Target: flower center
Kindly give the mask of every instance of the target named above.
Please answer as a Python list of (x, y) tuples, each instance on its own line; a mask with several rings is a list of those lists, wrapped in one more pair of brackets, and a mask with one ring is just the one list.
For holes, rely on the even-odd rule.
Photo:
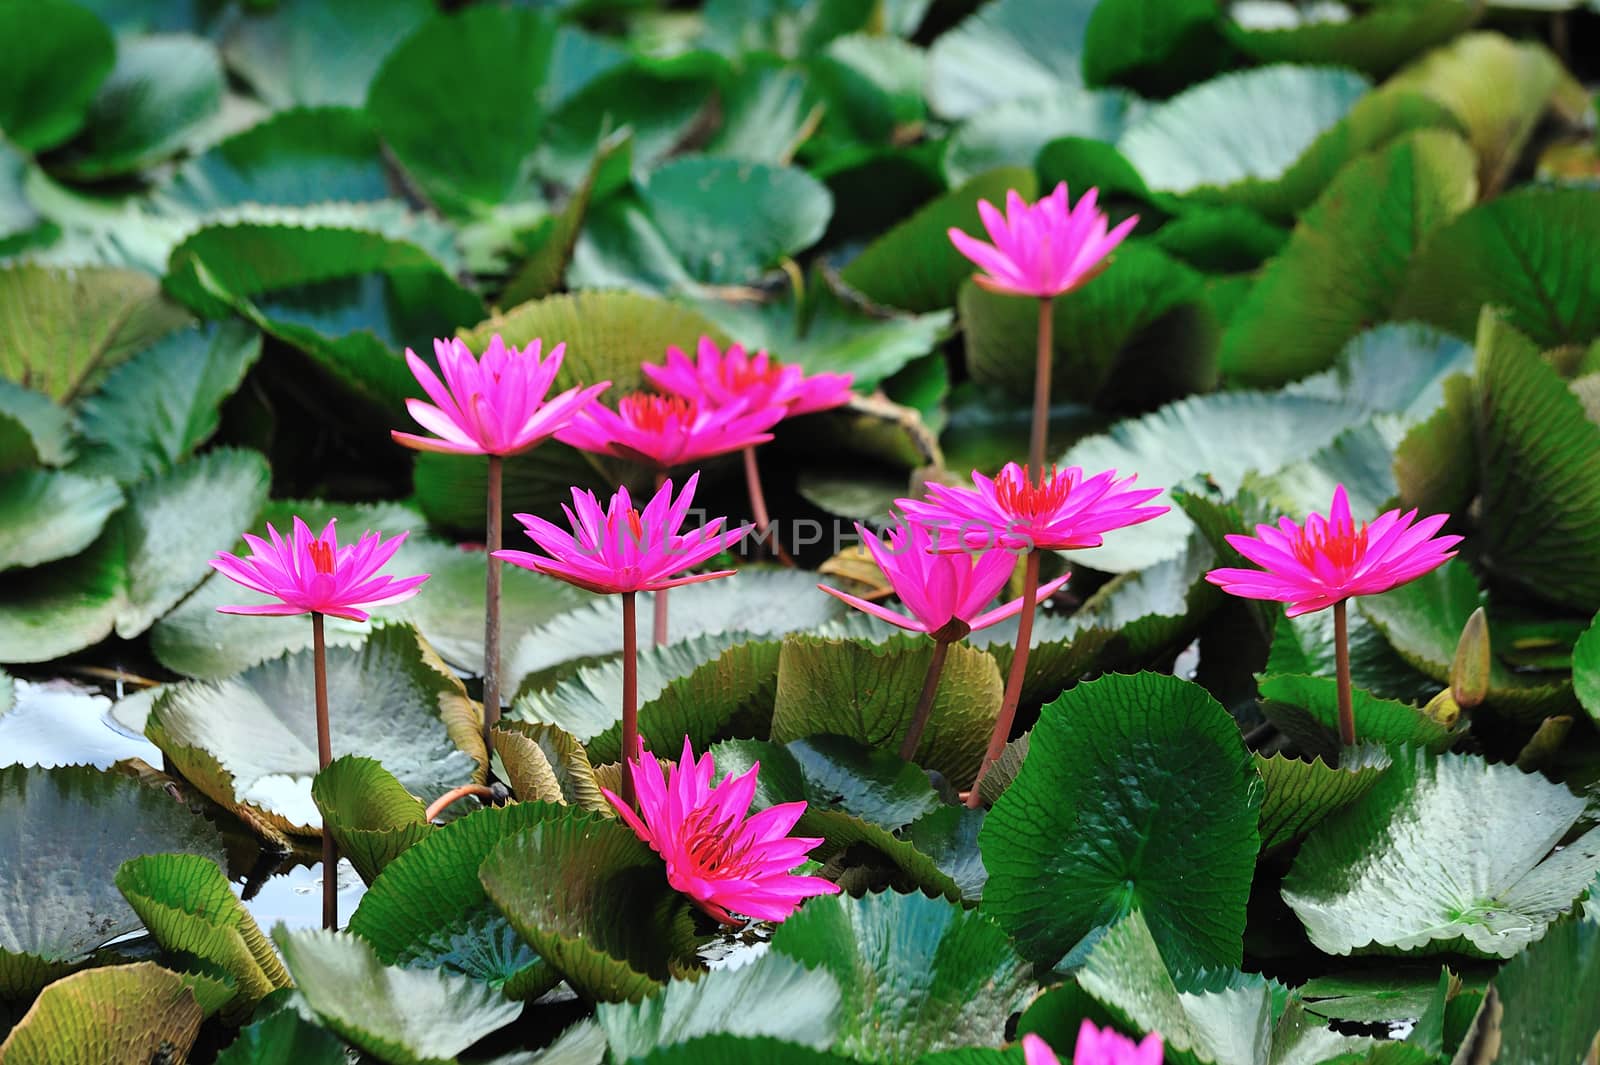
[(682, 848), (700, 873), (708, 876), (735, 877), (743, 875), (749, 868), (748, 844), (735, 843), (734, 826), (729, 820), (715, 820), (716, 807), (712, 805), (694, 810), (683, 820)]
[(724, 365), (724, 381), (731, 390), (743, 391), (757, 385), (766, 386), (774, 385), (780, 377), (783, 367), (774, 361), (759, 358), (747, 360), (727, 360)]
[(660, 433), (677, 428), (692, 422), (697, 412), (695, 402), (683, 397), (641, 393), (636, 393), (622, 397), (618, 404), (618, 412), (624, 420), (639, 430), (650, 433)]
[(631, 532), (634, 542), (639, 544), (643, 539), (644, 533), (640, 511), (631, 507), (624, 512), (620, 513), (613, 512), (607, 516), (608, 533), (617, 534), (623, 525)]
[(1332, 523), (1312, 525), (1308, 522), (1293, 543), (1293, 552), (1298, 561), (1312, 569), (1318, 556), (1342, 571), (1353, 569), (1366, 554), (1368, 524), (1363, 522), (1358, 530), (1352, 523), (1344, 523), (1342, 528)]
[(1070, 478), (1058, 477), (1054, 465), (1047, 471), (1041, 470), (1037, 483), (1033, 482), (1030, 468), (1024, 465), (1017, 474), (1007, 470), (996, 482), (996, 496), (1001, 505), (1009, 512), (1019, 517), (1036, 518), (1054, 513), (1066, 502), (1072, 487)]
[(335, 553), (332, 545), (320, 540), (312, 540), (308, 546), (308, 552), (311, 558), (315, 571), (321, 574), (332, 574), (334, 570)]

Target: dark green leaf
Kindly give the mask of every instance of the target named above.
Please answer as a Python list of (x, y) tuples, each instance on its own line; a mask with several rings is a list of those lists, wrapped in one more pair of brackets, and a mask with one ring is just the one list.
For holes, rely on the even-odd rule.
[[(368, 86), (386, 56), (434, 11), (428, 0), (344, 0), (335, 8), (319, 0), (275, 0), (269, 11), (248, 11), (234, 25), (223, 47), (231, 67), (239, 71), (261, 97), (274, 108), (333, 105), (359, 107), (367, 100)], [(246, 7), (262, 8), (268, 5), (250, 4)]]
[(346, 1065), (347, 1061), (344, 1045), (328, 1031), (308, 1021), (293, 1009), (285, 1008), (241, 1029), (236, 1039), (216, 1059), (217, 1065)]
[(56, 0), (13, 0), (0, 6), (0, 112), (0, 125), (9, 140), (26, 149), (43, 150), (68, 139), (82, 126), (98, 87), (114, 65), (116, 47), (112, 36), (100, 20), (77, 4)]
[(1578, 1062), (1593, 1051), (1595, 1038), (1600, 1037), (1600, 922), (1567, 920), (1552, 926), (1543, 938), (1507, 963), (1495, 977), (1494, 986), (1505, 1014), (1500, 1026), (1501, 1060), (1558, 1063)]
[(1266, 62), (1326, 63), (1352, 67), (1376, 76), (1386, 75), (1421, 52), (1450, 39), (1473, 22), (1478, 14), (1476, 6), (1464, 0), (1419, 0), (1421, 2), (1372, 7), (1353, 17), (1325, 18), (1319, 10), (1290, 16), (1296, 20), (1288, 24), (1257, 28), (1230, 23), (1228, 37), (1238, 47), (1256, 59)]
[(347, 857), (369, 886), (390, 862), (429, 834), (431, 827), (426, 821), (424, 804), (404, 789), (397, 779), (373, 759), (348, 755), (334, 760), (314, 778), (310, 792), (343, 857)]
[(633, 1059), (638, 1065), (748, 1065), (752, 1062), (759, 1062), (763, 1065), (851, 1065), (854, 1059), (822, 1052), (803, 1046), (768, 1037), (743, 1037), (731, 1035), (714, 1035), (695, 1039), (669, 1047), (656, 1049), (644, 1057)]
[[(1320, 755), (1331, 760), (1340, 755), (1337, 743), (1337, 681), (1326, 676), (1276, 675), (1264, 677), (1259, 684), (1264, 713), (1310, 755)], [(1448, 749), (1460, 735), (1452, 722), (1439, 722), (1417, 708), (1398, 701), (1382, 699), (1360, 688), (1352, 692), (1357, 740), (1390, 746), (1417, 746), (1436, 752)]]

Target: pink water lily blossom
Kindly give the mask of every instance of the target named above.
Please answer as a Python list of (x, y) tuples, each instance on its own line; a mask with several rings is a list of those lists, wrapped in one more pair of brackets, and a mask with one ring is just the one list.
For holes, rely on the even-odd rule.
[(640, 369), (658, 390), (700, 401), (704, 405), (725, 406), (743, 401), (747, 411), (776, 406), (784, 409), (789, 417), (842, 406), (851, 399), (852, 375), (825, 373), (807, 376), (801, 366), (779, 362), (763, 350), (751, 355), (737, 342), (722, 352), (711, 338), (701, 336), (693, 359), (675, 345), (667, 348), (665, 365), (644, 364)]
[(713, 757), (707, 752), (696, 761), (689, 738), (685, 736), (680, 761), (665, 772), (641, 742), (625, 766), (637, 792), (638, 814), (618, 795), (603, 791), (625, 822), (665, 860), (668, 882), (719, 922), (739, 924), (734, 915), (769, 921), (785, 920), (807, 897), (839, 893), (838, 885), (819, 877), (790, 874), (823, 839), (787, 835), (807, 809), (804, 801), (773, 805), (750, 816), (749, 808), (755, 794), (759, 762), (739, 777), (729, 774), (717, 784)]
[[(1006, 584), (1015, 568), (1016, 556), (1004, 550), (939, 552), (933, 532), (917, 522), (901, 522), (889, 531), (887, 545), (863, 525), (855, 526), (866, 546), (908, 613), (902, 613), (822, 584), (820, 589), (860, 610), (905, 630), (926, 633), (938, 639), (958, 639), (1018, 614), (1025, 601), (1020, 597), (985, 612)], [(1034, 601), (1045, 600), (1067, 582), (1069, 573), (1039, 587)]]
[(478, 360), (461, 339), (435, 339), (434, 348), (443, 380), (412, 350), (406, 349), (407, 365), (432, 402), (409, 398), (405, 404), (415, 420), (433, 436), (391, 430), (394, 441), (417, 450), (462, 454), (510, 455), (529, 450), (562, 429), (610, 383), (570, 388), (552, 397), (548, 394), (564, 360), (565, 344), (557, 344), (542, 358), (539, 338), (520, 349), (506, 345), (497, 333)]
[(1166, 513), (1169, 507), (1141, 505), (1160, 494), (1160, 489), (1132, 489), (1136, 474), (1120, 479), (1113, 469), (1086, 478), (1080, 467), (1044, 472), (1034, 479), (1027, 468), (1010, 462), (994, 479), (973, 470), (973, 489), (929, 483), (926, 500), (901, 499), (897, 504), (912, 519), (946, 531), (969, 550), (997, 547), (1015, 551), (1084, 549), (1101, 546), (1105, 532), (1148, 521)]
[(1321, 610), (1353, 597), (1382, 593), (1435, 569), (1455, 555), (1461, 536), (1435, 536), (1450, 516), (1442, 513), (1417, 520), (1417, 511), (1390, 510), (1357, 528), (1343, 484), (1336, 487), (1328, 515), (1310, 513), (1303, 526), (1284, 516), (1277, 526), (1257, 525), (1255, 536), (1229, 535), (1226, 542), (1263, 569), (1221, 568), (1210, 571), (1205, 578), (1234, 596), (1285, 602), (1289, 618)]
[(736, 544), (751, 529), (748, 524), (724, 531), (725, 518), (717, 518), (690, 532), (679, 531), (690, 510), (699, 473), (692, 475), (674, 500), (672, 481), (666, 481), (641, 511), (635, 508), (626, 486), (619, 488), (605, 507), (592, 492), (572, 489), (572, 506), (563, 505), (571, 531), (531, 514), (515, 514), (529, 537), (546, 555), (506, 549), (494, 554), (503, 561), (541, 572), (594, 592), (608, 594), (660, 590), (732, 575), (732, 570), (677, 576)]
[(771, 441), (770, 429), (787, 413), (782, 406), (749, 407), (740, 403), (714, 407), (684, 396), (636, 393), (622, 396), (615, 411), (597, 403), (589, 406), (556, 436), (560, 441), (590, 452), (642, 462), (664, 470)]
[[(1161, 1065), (1163, 1058), (1163, 1039), (1158, 1033), (1150, 1033), (1137, 1043), (1109, 1027), (1101, 1029), (1086, 1019), (1081, 1024), (1073, 1053), (1072, 1065)], [(1023, 1036), (1022, 1041), (1026, 1065), (1060, 1065), (1059, 1059), (1045, 1041), (1037, 1035), (1031, 1033)]]
[(245, 588), (279, 599), (278, 603), (219, 606), (218, 612), (247, 615), (271, 615), (324, 614), (359, 622), (368, 620), (372, 608), (411, 599), (429, 574), (395, 578), (380, 572), (407, 538), (404, 532), (386, 541), (376, 532), (365, 533), (355, 544), (338, 545), (335, 520), (330, 520), (320, 536), (314, 536), (304, 521), (296, 515), (287, 539), (268, 523), (268, 541), (247, 533), (244, 537), (252, 552), (245, 559), (224, 551), (209, 562), (214, 569)]
[(986, 200), (978, 200), (979, 214), (993, 244), (982, 241), (954, 227), (948, 230), (949, 239), (962, 254), (982, 268), (973, 281), (991, 291), (1048, 299), (1076, 289), (1094, 277), (1106, 265), (1107, 257), (1139, 222), (1135, 215), (1108, 230), (1109, 219), (1097, 206), (1098, 189), (1091, 188), (1071, 207), (1066, 182), (1061, 183), (1047, 196), (1030, 205), (1014, 190), (1008, 192), (1004, 214)]

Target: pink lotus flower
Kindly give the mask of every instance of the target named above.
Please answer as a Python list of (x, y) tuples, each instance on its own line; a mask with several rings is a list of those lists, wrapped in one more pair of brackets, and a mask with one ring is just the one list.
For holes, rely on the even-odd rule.
[(947, 234), (958, 250), (982, 269), (973, 279), (981, 287), (997, 292), (1050, 299), (1081, 286), (1103, 269), (1109, 254), (1138, 223), (1137, 215), (1126, 219), (1108, 232), (1108, 217), (1097, 209), (1098, 189), (1092, 188), (1070, 209), (1066, 184), (1062, 181), (1050, 195), (1029, 206), (1015, 190), (1008, 192), (1005, 216), (988, 201), (979, 200), (978, 210), (993, 244), (985, 243), (953, 227)]
[[(900, 613), (822, 584), (819, 588), (856, 608), (906, 630), (925, 633), (937, 639), (956, 640), (1017, 614), (1025, 603), (1021, 596), (995, 609), (980, 613), (1003, 589), (1015, 568), (1016, 556), (1006, 551), (966, 552), (937, 552), (928, 527), (907, 521), (889, 530), (887, 546), (861, 524), (855, 528), (909, 614)], [(1045, 600), (1069, 580), (1069, 573), (1039, 588), (1034, 601)]]
[[(1163, 1058), (1163, 1040), (1159, 1033), (1149, 1033), (1138, 1044), (1111, 1028), (1099, 1029), (1088, 1019), (1081, 1024), (1073, 1055), (1073, 1065), (1161, 1065)], [(1022, 1037), (1026, 1065), (1060, 1065), (1059, 1059), (1042, 1038), (1030, 1033)]]
[(771, 441), (769, 429), (785, 416), (784, 407), (706, 406), (691, 398), (637, 393), (621, 397), (616, 412), (600, 404), (591, 404), (557, 435), (558, 440), (586, 451), (642, 462), (663, 470)]
[(515, 514), (529, 536), (549, 557), (516, 550), (496, 551), (494, 557), (602, 594), (655, 591), (732, 575), (733, 569), (675, 577), (737, 543), (750, 530), (748, 525), (722, 532), (723, 517), (688, 533), (678, 532), (690, 508), (699, 473), (691, 476), (675, 501), (670, 479), (657, 491), (642, 512), (634, 508), (626, 487), (619, 488), (603, 509), (594, 493), (572, 489), (573, 506), (562, 505), (571, 526), (571, 532), (531, 514)]
[(537, 339), (522, 349), (507, 347), (496, 333), (479, 361), (460, 339), (435, 339), (434, 347), (444, 382), (410, 348), (405, 352), (409, 367), (433, 403), (408, 398), (406, 406), (416, 421), (436, 436), (391, 431), (394, 441), (417, 450), (462, 454), (511, 455), (530, 449), (566, 426), (609, 382), (569, 390), (546, 399), (564, 358), (565, 344), (556, 344), (545, 359), (540, 357), (541, 341)]
[(411, 599), (429, 574), (398, 578), (379, 573), (407, 538), (403, 532), (384, 543), (379, 533), (367, 532), (356, 544), (338, 545), (334, 520), (330, 520), (320, 536), (314, 537), (303, 520), (295, 516), (287, 541), (268, 523), (269, 543), (249, 533), (244, 537), (252, 552), (245, 560), (223, 551), (209, 565), (238, 584), (281, 600), (276, 604), (220, 606), (218, 612), (247, 615), (324, 614), (359, 622), (368, 620), (371, 608)]
[(715, 768), (709, 752), (696, 761), (687, 735), (679, 762), (663, 773), (659, 762), (639, 744), (626, 766), (638, 795), (639, 813), (611, 791), (603, 791), (625, 822), (665, 860), (669, 884), (692, 898), (701, 909), (722, 923), (735, 924), (734, 913), (759, 920), (780, 921), (790, 915), (806, 897), (839, 893), (839, 886), (819, 877), (789, 875), (823, 839), (786, 836), (806, 810), (805, 802), (779, 804), (747, 817), (757, 782), (758, 762), (742, 775), (713, 783)]
[(1026, 468), (1011, 462), (993, 480), (974, 470), (972, 489), (929, 483), (927, 501), (903, 499), (897, 503), (910, 518), (949, 532), (968, 549), (999, 547), (1014, 551), (1079, 549), (1101, 546), (1104, 532), (1150, 520), (1167, 512), (1167, 506), (1139, 506), (1159, 494), (1159, 489), (1130, 489), (1136, 474), (1117, 481), (1115, 471), (1106, 471), (1085, 479), (1079, 467), (1041, 473), (1036, 483)]
[(725, 406), (743, 401), (747, 411), (776, 406), (784, 408), (790, 417), (840, 406), (850, 401), (852, 378), (850, 374), (820, 374), (807, 377), (800, 366), (777, 362), (763, 350), (750, 357), (742, 345), (732, 344), (724, 355), (710, 338), (700, 337), (695, 360), (691, 360), (680, 347), (668, 346), (665, 366), (646, 364), (640, 368), (653, 385), (661, 391), (697, 400), (704, 406)]
[(1302, 526), (1285, 516), (1276, 527), (1258, 524), (1255, 536), (1229, 535), (1226, 542), (1264, 570), (1221, 568), (1209, 572), (1205, 579), (1236, 596), (1285, 602), (1289, 618), (1325, 609), (1354, 596), (1380, 594), (1435, 569), (1457, 553), (1452, 549), (1463, 539), (1459, 536), (1433, 536), (1449, 518), (1444, 513), (1416, 521), (1417, 511), (1390, 510), (1356, 529), (1342, 484), (1336, 488), (1328, 517), (1312, 512)]

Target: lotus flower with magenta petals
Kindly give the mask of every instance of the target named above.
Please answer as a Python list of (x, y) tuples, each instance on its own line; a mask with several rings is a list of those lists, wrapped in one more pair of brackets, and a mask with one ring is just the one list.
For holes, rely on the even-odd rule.
[(498, 334), (494, 336), (479, 360), (460, 339), (435, 340), (434, 346), (443, 381), (412, 350), (406, 349), (407, 364), (432, 403), (408, 398), (407, 407), (415, 420), (435, 436), (392, 431), (393, 440), (413, 449), (461, 454), (510, 455), (528, 450), (565, 427), (609, 382), (571, 389), (546, 398), (562, 364), (566, 345), (557, 343), (542, 360), (540, 339), (521, 349), (506, 346)]
[(715, 784), (715, 766), (709, 752), (696, 759), (686, 735), (679, 762), (664, 773), (658, 761), (639, 744), (625, 766), (637, 792), (639, 813), (612, 792), (603, 792), (627, 824), (665, 860), (668, 882), (720, 923), (740, 924), (734, 915), (769, 921), (785, 920), (807, 897), (839, 893), (838, 885), (819, 877), (790, 874), (823, 839), (787, 836), (807, 808), (804, 802), (777, 804), (750, 816), (748, 812), (756, 787), (759, 762), (739, 777), (728, 776)]
[(743, 402), (747, 411), (776, 406), (784, 408), (787, 416), (798, 416), (847, 404), (851, 396), (852, 375), (822, 373), (808, 377), (800, 366), (781, 363), (761, 350), (750, 356), (742, 345), (732, 344), (723, 353), (709, 337), (701, 337), (693, 361), (680, 347), (668, 347), (665, 366), (645, 364), (640, 369), (659, 391), (699, 400), (703, 405), (724, 406)]
[[(1087, 1019), (1080, 1025), (1071, 1065), (1161, 1065), (1163, 1058), (1163, 1038), (1153, 1031), (1137, 1043), (1109, 1027), (1100, 1029)], [(1026, 1065), (1060, 1065), (1058, 1057), (1042, 1038), (1030, 1032), (1022, 1040)]]
[(295, 516), (289, 538), (285, 538), (269, 523), (267, 529), (270, 542), (248, 533), (244, 537), (252, 552), (245, 559), (223, 551), (209, 562), (214, 569), (240, 585), (280, 600), (275, 604), (220, 606), (219, 612), (246, 615), (271, 615), (324, 614), (359, 622), (368, 620), (370, 608), (404, 601), (414, 596), (429, 574), (397, 578), (380, 573), (407, 538), (404, 532), (386, 541), (376, 532), (365, 533), (356, 544), (338, 545), (335, 520), (330, 520), (320, 536), (314, 536), (304, 521)]
[(622, 396), (615, 412), (601, 404), (592, 404), (556, 436), (562, 442), (590, 452), (642, 462), (662, 471), (772, 440), (771, 430), (787, 413), (782, 406), (750, 407), (740, 404), (714, 408), (687, 397), (636, 393)]
[(1049, 299), (1080, 287), (1102, 269), (1107, 257), (1139, 222), (1135, 215), (1108, 230), (1108, 218), (1097, 206), (1098, 189), (1092, 188), (1070, 207), (1066, 182), (1062, 182), (1047, 196), (1030, 205), (1014, 190), (1008, 193), (1005, 214), (987, 201), (978, 200), (979, 214), (993, 243), (986, 243), (952, 226), (947, 235), (958, 250), (982, 269), (972, 280), (991, 291)]

